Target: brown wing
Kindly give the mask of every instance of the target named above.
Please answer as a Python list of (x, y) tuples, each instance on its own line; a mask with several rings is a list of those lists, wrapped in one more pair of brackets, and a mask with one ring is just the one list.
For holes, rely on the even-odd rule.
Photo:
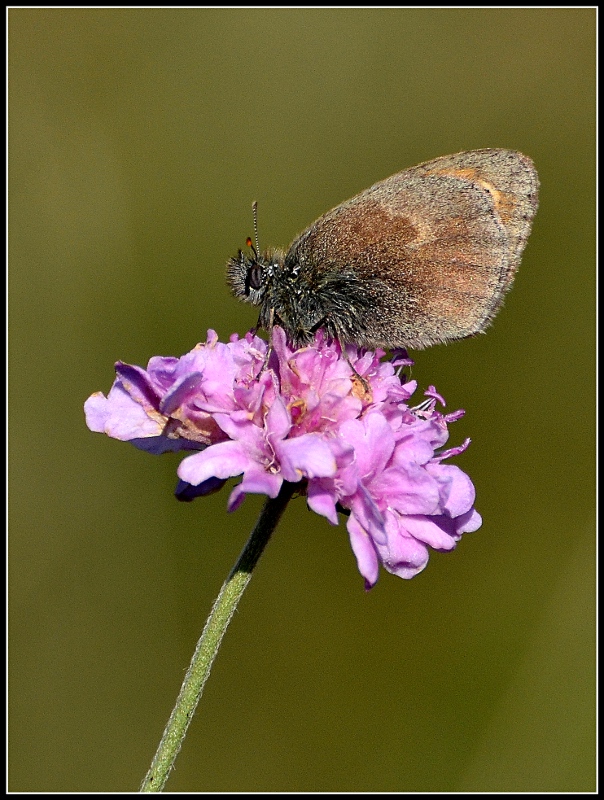
[(293, 243), (290, 250), (297, 260), (323, 275), (350, 272), (362, 282), (372, 303), (362, 324), (367, 333), (361, 345), (418, 348), (479, 333), (492, 320), (513, 280), (537, 207), (538, 178), (532, 162), (525, 155), (509, 150), (477, 150), (440, 158), (397, 174), (381, 182), (322, 216)]

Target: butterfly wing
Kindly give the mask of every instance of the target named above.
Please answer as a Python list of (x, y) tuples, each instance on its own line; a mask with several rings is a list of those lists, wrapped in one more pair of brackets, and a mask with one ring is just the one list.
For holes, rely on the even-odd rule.
[(368, 301), (358, 308), (358, 326), (362, 336), (341, 336), (367, 346), (406, 347), (419, 348), (468, 336), (483, 330), (491, 322), (512, 282), (537, 209), (538, 178), (529, 158), (514, 151), (489, 149), (466, 152), (439, 158), (391, 176), (323, 215), (293, 242), (286, 258), (285, 269), (297, 269), (312, 285), (324, 284), (326, 276), (350, 275), (360, 284)]

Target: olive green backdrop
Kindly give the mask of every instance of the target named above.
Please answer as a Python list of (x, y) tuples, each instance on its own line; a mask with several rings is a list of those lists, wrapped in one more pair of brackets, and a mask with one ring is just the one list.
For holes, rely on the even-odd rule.
[(456, 461), (474, 480), (483, 529), (465, 536), (453, 554), (433, 554), (427, 570), (409, 583), (383, 572), (374, 590), (366, 595), (342, 524), (335, 528), (294, 501), (265, 553), (225, 639), (168, 791), (591, 791), (595, 785), (594, 553), (595, 9), (404, 9), (199, 9), (16, 9), (9, 11), (10, 635), (9, 787), (15, 791), (135, 791), (146, 772), (211, 604), (253, 525), (262, 501), (253, 496), (233, 515), (226, 514), (227, 491), (183, 505), (173, 499), (178, 456), (153, 457), (86, 429), (82, 406), (89, 393), (110, 390), (116, 359), (144, 365), (152, 355), (182, 355), (214, 327), (222, 338), (253, 326), (256, 311), (231, 299), (224, 282), (224, 264), (252, 231), (251, 202), (258, 199), (261, 244), (283, 246), (324, 211), (380, 179), (422, 161), (467, 148), (517, 148), (534, 158), (542, 182), (541, 205), (513, 291), (488, 335), (417, 354), (414, 374), (423, 389), (431, 382), (467, 417), (452, 427), (452, 445), (471, 435), (472, 447)]

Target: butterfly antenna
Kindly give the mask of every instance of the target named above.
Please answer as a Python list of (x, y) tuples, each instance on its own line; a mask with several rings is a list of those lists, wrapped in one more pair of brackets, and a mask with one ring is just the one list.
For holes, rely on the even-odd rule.
[(257, 210), (257, 201), (254, 201), (252, 205), (255, 239), (256, 249), (257, 253), (260, 253), (258, 233)]

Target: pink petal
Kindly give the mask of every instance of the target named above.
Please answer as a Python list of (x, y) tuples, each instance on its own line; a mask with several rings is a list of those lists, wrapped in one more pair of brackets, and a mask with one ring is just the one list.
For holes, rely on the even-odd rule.
[(253, 467), (246, 470), (240, 488), (246, 493), (254, 493), (265, 494), (270, 497), (276, 497), (278, 494), (283, 482), (283, 477), (279, 474), (273, 473), (253, 465)]
[(92, 395), (86, 402), (84, 406), (87, 424), (90, 430), (103, 433), (120, 440), (127, 441), (134, 439), (160, 436), (167, 420), (157, 412), (152, 412), (154, 416), (149, 416), (143, 407), (129, 396), (120, 383), (116, 382), (106, 398), (99, 392)]
[(267, 435), (272, 444), (277, 440), (283, 439), (289, 434), (291, 427), (291, 417), (281, 397), (277, 397), (270, 407), (266, 417)]
[(203, 451), (187, 457), (180, 464), (177, 471), (179, 478), (195, 486), (211, 477), (215, 477), (224, 479), (241, 474), (250, 463), (247, 453), (241, 443), (234, 441), (229, 441), (215, 444)]
[(304, 477), (311, 478), (329, 477), (334, 475), (337, 469), (336, 461), (330, 448), (324, 440), (317, 434), (307, 434), (296, 438), (275, 442), (274, 445), (284, 479), (296, 483)]
[[(426, 544), (435, 549), (445, 551), (454, 549), (459, 537), (455, 534), (455, 530), (453, 522), (447, 518), (439, 517), (432, 518), (422, 515), (414, 516), (406, 515), (401, 518), (400, 523), (401, 528), (410, 536), (421, 542)], [(446, 528), (448, 527), (447, 522), (451, 527), (451, 533)], [(438, 524), (440, 521), (442, 525)]]
[(307, 502), (311, 510), (325, 517), (333, 525), (338, 525), (339, 523), (335, 499), (335, 491), (333, 485), (333, 481), (329, 479), (316, 479), (309, 481), (307, 493)]
[(425, 469), (439, 481), (442, 508), (452, 517), (456, 517), (467, 512), (473, 505), (475, 498), (475, 489), (469, 477), (456, 465), (431, 464)]
[(425, 568), (429, 559), (429, 553), (426, 546), (412, 537), (406, 534), (401, 524), (400, 518), (396, 520), (396, 515), (387, 512), (387, 528), (388, 540), (386, 546), (376, 545), (385, 568), (390, 572), (402, 578), (408, 579), (413, 577)]
[(375, 547), (372, 540), (366, 531), (361, 527), (352, 513), (347, 522), (347, 527), (351, 545), (354, 554), (356, 558), (359, 571), (365, 579), (366, 587), (370, 588), (376, 583), (379, 572), (379, 563)]
[(482, 519), (480, 514), (476, 510), (472, 508), (465, 514), (455, 519), (456, 526), (458, 533), (473, 532), (479, 529), (482, 524)]

